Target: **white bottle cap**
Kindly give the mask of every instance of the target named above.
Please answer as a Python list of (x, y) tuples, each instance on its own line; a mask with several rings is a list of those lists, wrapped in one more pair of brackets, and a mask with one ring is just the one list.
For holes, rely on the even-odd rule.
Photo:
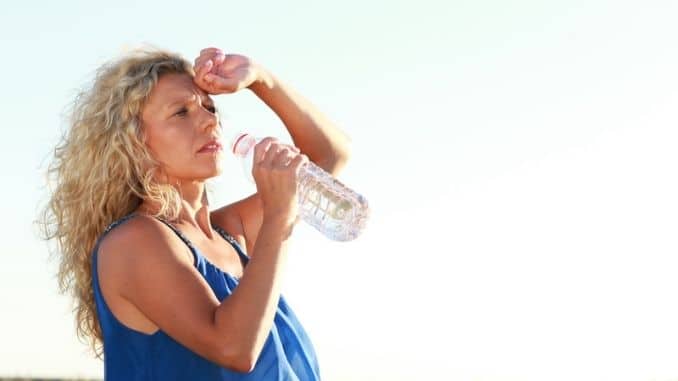
[(241, 157), (245, 157), (253, 145), (256, 144), (256, 139), (251, 135), (247, 133), (242, 132), (236, 134), (232, 141), (231, 148), (232, 153), (237, 156)]

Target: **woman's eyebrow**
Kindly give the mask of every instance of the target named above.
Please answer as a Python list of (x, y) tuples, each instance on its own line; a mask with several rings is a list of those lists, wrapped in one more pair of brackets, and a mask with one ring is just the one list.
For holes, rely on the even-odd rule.
[[(181, 105), (192, 102), (197, 98), (194, 96), (187, 96), (189, 97), (184, 97), (176, 100), (166, 105), (165, 108), (168, 109), (175, 107), (173, 106)], [(214, 104), (213, 100), (208, 96), (204, 96), (206, 97), (202, 97), (202, 102), (203, 104), (214, 105)]]
[(175, 107), (173, 106), (182, 105), (190, 102), (195, 98), (192, 96), (188, 96), (190, 97), (184, 97), (177, 99), (176, 100), (165, 105), (165, 108), (168, 109)]

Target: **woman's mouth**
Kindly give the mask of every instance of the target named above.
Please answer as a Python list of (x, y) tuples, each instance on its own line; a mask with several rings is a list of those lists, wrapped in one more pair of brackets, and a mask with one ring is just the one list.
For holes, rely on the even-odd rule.
[(222, 145), (217, 141), (210, 141), (201, 148), (198, 152), (199, 153), (210, 153), (217, 152), (222, 150)]

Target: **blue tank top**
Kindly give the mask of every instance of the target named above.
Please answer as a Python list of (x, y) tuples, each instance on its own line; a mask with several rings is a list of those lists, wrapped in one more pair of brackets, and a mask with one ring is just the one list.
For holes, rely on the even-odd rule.
[[(177, 380), (215, 381), (238, 380), (313, 381), (320, 380), (318, 364), (315, 352), (308, 336), (295, 315), (281, 295), (272, 328), (253, 370), (248, 373), (239, 372), (222, 367), (202, 357), (176, 341), (160, 329), (153, 334), (147, 334), (127, 327), (114, 316), (103, 298), (99, 284), (97, 269), (97, 252), (101, 240), (108, 232), (135, 215), (130, 214), (109, 225), (98, 239), (93, 251), (92, 269), (93, 289), (98, 318), (103, 333), (104, 365), (104, 377), (105, 381), (160, 380), (164, 381)], [(194, 265), (210, 286), (217, 298), (222, 301), (229, 296), (238, 285), (238, 279), (210, 263), (181, 231), (168, 222), (159, 219), (176, 233), (189, 248), (194, 257)], [(219, 227), (213, 228), (229, 243), (233, 246), (245, 265), (249, 258), (234, 239)]]

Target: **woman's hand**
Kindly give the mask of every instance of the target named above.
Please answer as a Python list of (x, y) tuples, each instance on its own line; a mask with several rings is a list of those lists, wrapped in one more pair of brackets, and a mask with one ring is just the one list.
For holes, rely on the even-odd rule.
[(233, 93), (250, 86), (260, 77), (261, 69), (251, 60), (245, 56), (234, 54), (225, 54), (222, 50), (215, 48), (206, 48), (201, 51), (199, 56), (194, 60), (194, 67), (195, 75), (194, 80), (197, 85), (208, 93), (216, 95), (218, 94)]
[(295, 147), (283, 144), (273, 138), (265, 138), (255, 146), (252, 171), (263, 206), (263, 219), (271, 221), (291, 225), (295, 222), (298, 216), (297, 181), (300, 169), (304, 163), (308, 162), (308, 158)]

